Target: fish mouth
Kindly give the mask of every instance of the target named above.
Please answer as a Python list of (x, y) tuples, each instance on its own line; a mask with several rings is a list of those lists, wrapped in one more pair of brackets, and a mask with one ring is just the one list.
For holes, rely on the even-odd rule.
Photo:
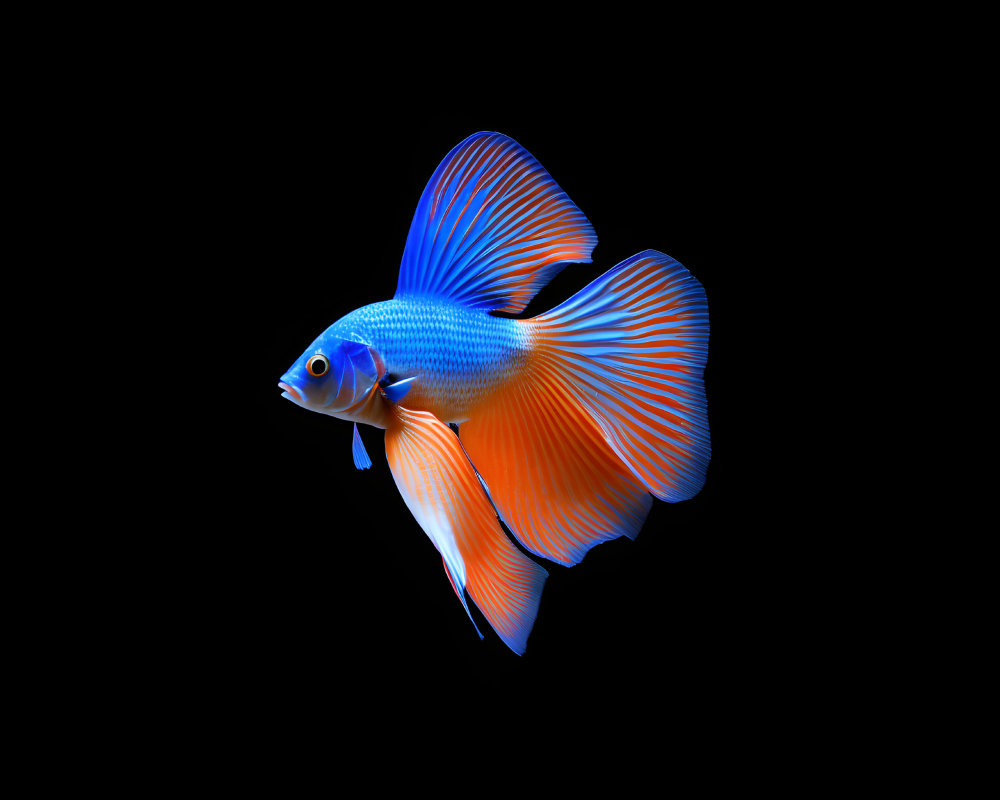
[(279, 382), (278, 384), (279, 388), (283, 389), (282, 397), (284, 397), (298, 403), (304, 403), (304, 401), (295, 388), (284, 382)]

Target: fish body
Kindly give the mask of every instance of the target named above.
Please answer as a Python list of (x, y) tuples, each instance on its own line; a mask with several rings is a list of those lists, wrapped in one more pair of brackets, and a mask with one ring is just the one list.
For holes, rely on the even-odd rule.
[(703, 484), (710, 452), (703, 374), (707, 354), (708, 316), (704, 290), (685, 268), (661, 252), (646, 250), (614, 267), (563, 304), (530, 320), (498, 316), (494, 312), (519, 313), (546, 281), (571, 262), (588, 262), (597, 238), (590, 223), (534, 159), (516, 142), (498, 133), (473, 134), (450, 152), (435, 172), (421, 198), (407, 239), (395, 297), (351, 311), (323, 332), (280, 379), (283, 396), (307, 409), (355, 422), (352, 453), (359, 470), (372, 465), (357, 431), (357, 422), (386, 430), (386, 459), (404, 501), (440, 553), (451, 585), (468, 613), (468, 593), (506, 645), (523, 654), (548, 571), (509, 542), (499, 523), (499, 515), (526, 551), (571, 566), (602, 540), (638, 535), (654, 497), (675, 503), (695, 495)]
[(460, 423), (468, 419), (478, 403), (504, 388), (523, 368), (528, 349), (528, 331), (516, 320), (492, 316), (487, 312), (445, 300), (416, 297), (376, 303), (363, 307), (344, 318), (344, 328), (354, 331), (381, 354), (388, 376), (416, 377), (406, 399), (408, 408), (430, 412), (446, 423)]

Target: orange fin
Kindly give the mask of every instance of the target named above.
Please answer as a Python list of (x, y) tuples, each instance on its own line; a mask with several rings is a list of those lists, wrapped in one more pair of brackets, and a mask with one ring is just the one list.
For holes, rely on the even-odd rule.
[(522, 654), (535, 619), (547, 571), (518, 550), (505, 534), (472, 466), (453, 431), (432, 414), (396, 406), (393, 418), (386, 430), (385, 444), (388, 462), (399, 491), (409, 509), (442, 556), (449, 579), (460, 600), (465, 604), (463, 589), (467, 591), (502, 640), (515, 652)]
[(537, 554), (570, 566), (577, 563), (597, 543), (623, 536), (635, 539), (651, 507), (652, 497), (609, 446), (599, 426), (544, 360), (535, 359), (523, 379), (512, 384), (461, 426), (461, 441), (487, 486), (499, 514), (524, 547)]

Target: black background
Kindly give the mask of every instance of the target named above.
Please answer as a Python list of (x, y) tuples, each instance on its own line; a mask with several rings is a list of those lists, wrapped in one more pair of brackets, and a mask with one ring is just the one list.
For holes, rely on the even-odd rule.
[[(185, 553), (181, 664), (213, 676), (208, 682), (229, 695), (264, 686), (268, 697), (329, 707), (363, 698), (429, 698), (490, 687), (552, 703), (690, 704), (753, 701), (776, 682), (795, 682), (809, 665), (828, 657), (813, 634), (826, 603), (809, 588), (825, 577), (821, 545), (804, 535), (801, 499), (787, 495), (789, 433), (774, 422), (793, 402), (771, 379), (783, 369), (785, 270), (796, 213), (795, 175), (784, 148), (797, 123), (780, 122), (753, 100), (753, 87), (735, 87), (727, 96), (675, 92), (669, 102), (636, 106), (619, 102), (535, 111), (509, 103), (443, 109), (333, 96), (318, 101), (311, 83), (302, 88), (261, 75), (237, 91), (207, 92), (189, 134), (202, 185), (183, 222), (209, 242), (183, 271), (198, 288), (197, 311), (217, 322), (207, 369), (222, 368), (229, 376), (222, 386), (208, 379), (200, 396), (210, 446), (197, 455), (195, 498), (205, 502), (173, 547)], [(656, 501), (639, 538), (601, 544), (573, 569), (552, 564), (526, 654), (518, 658), (500, 641), (470, 601), (484, 640), (480, 641), (448, 583), (437, 552), (407, 510), (387, 469), (381, 430), (360, 428), (374, 467), (361, 473), (352, 466), (350, 423), (304, 411), (280, 397), (279, 378), (317, 334), (352, 309), (393, 296), (406, 234), (420, 193), (437, 164), (454, 145), (479, 129), (505, 132), (535, 156), (593, 223), (599, 239), (592, 264), (570, 266), (536, 297), (526, 316), (551, 307), (640, 249), (658, 249), (681, 261), (706, 288), (712, 326), (706, 383), (714, 454), (701, 494), (679, 505)]]
[[(154, 781), (195, 759), (213, 763), (227, 747), (248, 759), (236, 772), (254, 779), (283, 745), (334, 783), (366, 756), (364, 779), (380, 780), (415, 742), (436, 748), (427, 772), (451, 778), (450, 746), (480, 743), (499, 720), (512, 735), (503, 748), (477, 752), (474, 765), (491, 781), (592, 773), (591, 753), (624, 776), (638, 757), (664, 777), (690, 751), (709, 778), (729, 773), (741, 782), (759, 759), (770, 782), (803, 756), (827, 753), (816, 732), (837, 737), (832, 758), (854, 763), (854, 742), (868, 729), (868, 759), (882, 756), (878, 715), (894, 692), (912, 718), (921, 711), (899, 687), (913, 665), (879, 659), (926, 618), (911, 607), (919, 593), (895, 588), (910, 535), (887, 488), (891, 445), (855, 426), (877, 390), (858, 372), (895, 356), (871, 338), (884, 304), (872, 300), (872, 277), (887, 274), (885, 254), (902, 234), (883, 217), (897, 141), (878, 134), (879, 114), (906, 79), (902, 63), (863, 102), (842, 73), (855, 57), (851, 36), (815, 50), (829, 20), (769, 19), (752, 9), (694, 30), (620, 13), (628, 34), (617, 41), (599, 30), (538, 32), (516, 13), (517, 35), (489, 44), (474, 30), (434, 42), (413, 34), (411, 52), (397, 53), (381, 25), (281, 23), (271, 13), (182, 18), (132, 29), (109, 49), (81, 35), (87, 58), (54, 68), (58, 93), (32, 92), (58, 119), (36, 121), (42, 148), (31, 183), (70, 220), (44, 220), (39, 243), (66, 246), (66, 264), (40, 259), (36, 274), (110, 335), (72, 348), (95, 369), (80, 386), (34, 378), (28, 361), (18, 360), (28, 392), (56, 388), (59, 416), (92, 437), (68, 470), (58, 446), (38, 448), (46, 492), (30, 540), (40, 551), (21, 602), (52, 611), (33, 627), (30, 648), (46, 686), (28, 697), (84, 706), (79, 738), (104, 743), (91, 729), (110, 721), (137, 752), (163, 751)], [(282, 399), (276, 381), (315, 336), (354, 307), (392, 297), (409, 222), (426, 180), (452, 146), (479, 129), (505, 132), (531, 151), (592, 222), (599, 237), (593, 264), (570, 266), (539, 294), (527, 314), (549, 308), (643, 248), (662, 250), (686, 265), (707, 291), (712, 330), (706, 379), (713, 452), (704, 490), (684, 504), (655, 503), (638, 540), (601, 544), (570, 570), (553, 564), (525, 656), (510, 653), (472, 606), (486, 640), (480, 641), (446, 579), (439, 556), (404, 506), (387, 469), (379, 430), (361, 429), (374, 467), (358, 473), (350, 456), (351, 424), (305, 411)], [(96, 395), (112, 413), (107, 425), (78, 411), (75, 392)], [(547, 747), (567, 731), (585, 746), (561, 761)], [(51, 536), (50, 510), (70, 512), (71, 524)], [(841, 764), (824, 759), (812, 782), (841, 773)], [(81, 298), (59, 278), (64, 265), (81, 279)], [(108, 452), (107, 438), (123, 431), (127, 448)], [(909, 573), (915, 584), (939, 579), (929, 568)], [(48, 734), (61, 722), (32, 713)], [(522, 747), (528, 733), (546, 738), (541, 747)], [(96, 289), (111, 310), (84, 301)], [(78, 332), (58, 319), (54, 333)]]

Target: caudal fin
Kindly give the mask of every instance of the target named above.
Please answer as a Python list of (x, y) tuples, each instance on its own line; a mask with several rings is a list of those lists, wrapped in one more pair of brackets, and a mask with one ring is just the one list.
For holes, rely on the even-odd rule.
[(693, 496), (702, 486), (710, 453), (703, 377), (709, 332), (704, 290), (685, 268), (664, 254), (648, 250), (618, 265), (556, 309), (525, 322), (531, 344), (525, 371), (460, 428), (463, 445), (486, 483), (498, 512), (523, 545), (534, 553), (568, 564), (575, 564), (597, 543), (623, 535), (634, 539), (648, 514), (652, 495), (674, 502)]
[(553, 374), (558, 374), (601, 429), (604, 439), (635, 477), (656, 497), (673, 503), (693, 497), (703, 486), (710, 457), (710, 438), (703, 376), (707, 357), (709, 330), (707, 301), (703, 287), (679, 262), (662, 253), (648, 249), (620, 263), (560, 306), (527, 322), (534, 332), (536, 355)]

